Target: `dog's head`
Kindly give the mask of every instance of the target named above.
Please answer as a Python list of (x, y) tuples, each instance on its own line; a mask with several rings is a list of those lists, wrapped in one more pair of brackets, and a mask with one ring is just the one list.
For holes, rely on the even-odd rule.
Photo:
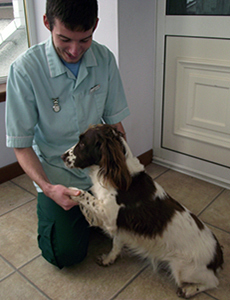
[(103, 184), (109, 183), (116, 188), (126, 190), (129, 186), (131, 182), (131, 176), (126, 165), (125, 148), (123, 141), (122, 134), (113, 127), (107, 124), (101, 125), (92, 126), (84, 133), (80, 135), (78, 143), (68, 150), (61, 156), (66, 166), (70, 168), (80, 168), (82, 169), (96, 165), (99, 165), (99, 176), (102, 178)]

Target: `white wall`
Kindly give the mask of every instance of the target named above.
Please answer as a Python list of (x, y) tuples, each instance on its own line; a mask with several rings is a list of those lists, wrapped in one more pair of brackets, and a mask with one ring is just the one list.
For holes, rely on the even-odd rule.
[(118, 10), (119, 42), (119, 65), (123, 83), (131, 112), (131, 116), (124, 120), (124, 124), (127, 132), (128, 141), (135, 155), (140, 155), (153, 148), (153, 125), (154, 83), (154, 65), (155, 47), (154, 43), (155, 37), (155, 12), (156, 0), (127, 0), (125, 1), (119, 0)]
[[(135, 155), (139, 155), (153, 148), (153, 105), (154, 101), (153, 97), (154, 93), (153, 79), (154, 67), (154, 51), (155, 27), (154, 17), (156, 0), (125, 0), (98, 0), (99, 6), (99, 16), (100, 20), (99, 25), (94, 35), (94, 39), (103, 44), (107, 45), (115, 55), (118, 61), (125, 90), (129, 106), (131, 111), (131, 115), (123, 121), (127, 133), (128, 141), (132, 150)], [(0, 103), (0, 168), (16, 161), (13, 150), (5, 148), (4, 103)], [(33, 0), (37, 43), (45, 40), (49, 35), (49, 31), (44, 27), (42, 17), (45, 11), (45, 4), (46, 0)]]
[(45, 40), (49, 37), (49, 32), (46, 28), (43, 23), (43, 16), (45, 12), (46, 0), (41, 0), (37, 1), (35, 0), (31, 0), (33, 1), (34, 9), (35, 20), (36, 30), (37, 43), (41, 42)]

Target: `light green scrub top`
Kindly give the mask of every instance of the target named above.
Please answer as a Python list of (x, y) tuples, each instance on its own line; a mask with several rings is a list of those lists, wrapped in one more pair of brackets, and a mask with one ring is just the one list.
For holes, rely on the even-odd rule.
[[(54, 49), (51, 36), (47, 41), (30, 48), (11, 65), (7, 85), (6, 118), (7, 146), (15, 148), (33, 147), (41, 162), (45, 172), (52, 183), (78, 187), (82, 189), (88, 189), (91, 183), (86, 170), (70, 169), (66, 168), (61, 158), (61, 154), (78, 142), (79, 135), (87, 129), (90, 124), (101, 124), (103, 119), (106, 124), (116, 124), (129, 115), (129, 111), (119, 73), (113, 54), (105, 47), (93, 41), (91, 46), (82, 58), (77, 79), (72, 73), (61, 61)], [(58, 99), (59, 112), (55, 112), (53, 108), (55, 99)], [(42, 192), (38, 186), (38, 192)]]

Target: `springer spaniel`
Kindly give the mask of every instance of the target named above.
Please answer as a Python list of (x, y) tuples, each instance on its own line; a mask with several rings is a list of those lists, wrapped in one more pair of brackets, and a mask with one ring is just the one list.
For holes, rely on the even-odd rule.
[(217, 287), (218, 281), (216, 274), (223, 264), (223, 255), (222, 250), (216, 238), (209, 228), (191, 212), (168, 195), (159, 184), (153, 181), (151, 177), (145, 172), (144, 167), (137, 158), (133, 156), (126, 142), (118, 131), (109, 125), (98, 125), (89, 128), (86, 132), (80, 135), (79, 142), (61, 156), (68, 168), (90, 168), (90, 176), (93, 184), (91, 190), (93, 197), (90, 193), (81, 190), (81, 194), (73, 199), (78, 202), (83, 213), (91, 226), (100, 226), (113, 240), (113, 246), (110, 253), (101, 257), (100, 264), (105, 266), (114, 263), (124, 246), (128, 247), (143, 258), (149, 258), (155, 270), (163, 263), (167, 265), (178, 287), (177, 296), (189, 298), (200, 292)]

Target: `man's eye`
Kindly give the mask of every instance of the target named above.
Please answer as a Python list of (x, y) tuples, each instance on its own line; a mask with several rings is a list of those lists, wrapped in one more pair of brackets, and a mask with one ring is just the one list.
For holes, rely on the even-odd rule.
[(82, 40), (79, 42), (84, 43), (88, 43), (89, 42), (91, 38), (87, 38), (87, 39)]
[(69, 39), (61, 38), (59, 39), (63, 42), (69, 42), (71, 40)]

